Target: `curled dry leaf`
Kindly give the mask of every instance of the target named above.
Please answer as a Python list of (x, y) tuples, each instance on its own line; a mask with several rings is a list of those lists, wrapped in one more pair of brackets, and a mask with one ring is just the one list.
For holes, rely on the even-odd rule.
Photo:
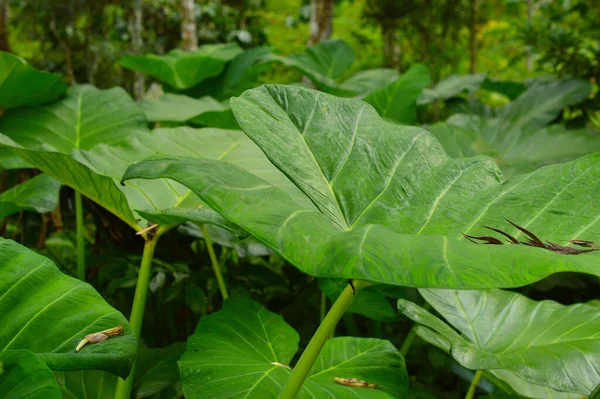
[(377, 388), (377, 384), (373, 384), (353, 378), (343, 378), (335, 377), (334, 380), (338, 383), (342, 385), (356, 387), (370, 388), (373, 389)]
[[(542, 248), (561, 254), (570, 255), (576, 255), (600, 250), (600, 244), (592, 241), (584, 240), (568, 240), (572, 244), (586, 248), (587, 249), (581, 249), (565, 246), (548, 241), (545, 243), (533, 233), (507, 219), (506, 219), (509, 223), (528, 236), (525, 241), (520, 241), (511, 235), (499, 229), (487, 226), (483, 227), (503, 235), (508, 239), (507, 242), (511, 244), (518, 244)], [(473, 243), (480, 244), (503, 245), (503, 242), (497, 238), (489, 236), (478, 236), (468, 235), (463, 233), (463, 236)]]
[(106, 340), (109, 336), (124, 335), (124, 329), (122, 323), (116, 327), (104, 330), (99, 332), (93, 333), (87, 335), (80, 341), (75, 350), (78, 352), (88, 343), (92, 344), (102, 342)]

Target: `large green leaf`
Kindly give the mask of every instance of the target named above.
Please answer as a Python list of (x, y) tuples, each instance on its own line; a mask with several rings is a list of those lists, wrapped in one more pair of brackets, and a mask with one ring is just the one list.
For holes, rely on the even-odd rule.
[(485, 74), (474, 74), (470, 75), (451, 75), (442, 80), (432, 89), (425, 89), (418, 100), (418, 104), (422, 105), (432, 103), (436, 101), (446, 100), (457, 96), (466, 91), (470, 93), (475, 91), (480, 87), (486, 76)]
[(600, 386), (599, 384), (590, 395), (588, 399), (600, 399)]
[(157, 157), (131, 166), (123, 178), (170, 178), (190, 187), (213, 209), (260, 240), (306, 273), (322, 277), (352, 278), (393, 285), (440, 288), (472, 288), (511, 287), (529, 284), (557, 271), (576, 271), (599, 275), (600, 252), (568, 257), (542, 249), (519, 245), (494, 246), (473, 244), (463, 239), (462, 232), (480, 235), (485, 225), (499, 227), (516, 236), (523, 234), (503, 220), (508, 218), (546, 239), (557, 241), (576, 238), (593, 240), (600, 235), (600, 202), (594, 200), (600, 193), (600, 187), (588, 182), (600, 179), (600, 154), (591, 155), (568, 164), (554, 165), (507, 181), (503, 180), (496, 165), (487, 158), (456, 160), (449, 158), (435, 138), (422, 129), (395, 125), (383, 121), (369, 105), (359, 101), (339, 98), (303, 88), (283, 86), (262, 86), (232, 100), (232, 108), (245, 131), (262, 149), (269, 158), (314, 204), (317, 209), (298, 203), (300, 196), (291, 197), (273, 185), (239, 168), (222, 162), (176, 157)]
[(438, 334), (440, 338), (431, 340), (431, 331), (421, 336), (436, 345), (445, 340), (445, 346), (459, 363), (467, 368), (477, 370), (504, 370), (509, 371), (534, 384), (544, 385), (558, 391), (588, 395), (600, 382), (600, 374), (596, 366), (600, 361), (600, 309), (583, 304), (564, 306), (552, 301), (536, 302), (516, 293), (499, 290), (477, 291), (433, 290), (419, 290), (423, 296), (461, 335), (429, 312), (408, 301), (399, 300), (398, 306), (404, 314)]
[(0, 54), (0, 107), (6, 109), (28, 105), (36, 105), (53, 101), (61, 97), (67, 89), (66, 85), (58, 74), (53, 74), (43, 71), (38, 71), (21, 58), (9, 53), (1, 51)]
[[(371, 286), (359, 291), (346, 311), (347, 312), (362, 315), (377, 321), (394, 321), (396, 314), (389, 301), (384, 294), (376, 290), (377, 286)], [(347, 285), (347, 281), (336, 279), (319, 279), (319, 287), (331, 301), (335, 301), (339, 296)]]
[(118, 377), (103, 371), (95, 370), (79, 370), (81, 371), (55, 372), (55, 378), (59, 385), (63, 399), (86, 399), (92, 397), (98, 399), (114, 399), (115, 391), (118, 379)]
[[(124, 316), (105, 302), (101, 296), (88, 284), (62, 274), (51, 261), (12, 241), (0, 238), (0, 351), (6, 351), (24, 349), (33, 352), (53, 370), (70, 370), (93, 369), (105, 370), (123, 377), (127, 376), (136, 354), (136, 341), (130, 326)], [(121, 323), (124, 327), (124, 336), (117, 336), (100, 343), (86, 345), (79, 352), (75, 352), (76, 345), (88, 334), (115, 327)]]
[(383, 86), (394, 83), (398, 79), (399, 75), (395, 69), (383, 68), (374, 68), (376, 69), (363, 70), (350, 77), (341, 84), (342, 89), (349, 92), (359, 94), (364, 96)]
[(25, 107), (7, 111), (5, 115), (0, 119), (0, 132), (25, 147), (32, 149), (49, 149), (65, 153), (69, 153), (75, 149), (90, 149), (100, 143), (113, 145), (123, 142), (128, 136), (141, 131), (146, 131), (146, 122), (143, 112), (122, 88), (114, 88), (106, 90), (100, 90), (88, 85), (69, 87), (66, 98), (59, 102), (50, 105), (34, 107)]
[(412, 124), (416, 118), (416, 113), (417, 99), (423, 90), (429, 83), (429, 73), (427, 68), (420, 64), (414, 64), (407, 72), (403, 74), (395, 81), (375, 90), (365, 97), (364, 101), (372, 105), (384, 119), (394, 121), (405, 124)]
[(5, 399), (21, 398), (34, 399), (61, 399), (60, 391), (52, 372), (44, 362), (31, 352), (26, 350), (0, 351), (0, 365), (3, 367), (0, 370), (0, 398)]
[(535, 85), (527, 91), (515, 101), (508, 104), (497, 111), (497, 117), (487, 118), (474, 115), (455, 114), (445, 122), (433, 125), (428, 128), (440, 141), (448, 153), (454, 157), (467, 157), (477, 155), (492, 155), (507, 175), (532, 171), (543, 165), (568, 161), (591, 152), (600, 151), (600, 135), (586, 130), (569, 130), (560, 125), (544, 126), (557, 116), (565, 106), (581, 101), (589, 90), (589, 82), (571, 79)]
[(45, 174), (41, 174), (23, 183), (19, 184), (0, 194), (0, 219), (22, 210), (44, 213), (53, 211), (58, 205), (58, 196), (61, 185), (60, 182)]
[[(202, 318), (195, 332), (188, 340), (187, 351), (179, 363), (184, 393), (187, 398), (228, 398), (232, 397), (275, 398), (282, 389), (291, 372), (287, 367), (298, 348), (299, 335), (278, 315), (270, 312), (251, 300), (241, 297), (233, 297), (225, 301), (222, 310)], [(408, 379), (403, 358), (389, 341), (346, 337), (328, 340), (316, 361), (298, 396), (300, 398), (319, 398), (324, 397), (347, 398), (402, 398), (407, 396)], [(378, 389), (356, 388), (340, 385), (333, 380), (337, 378), (354, 378), (378, 385)]]
[(179, 49), (175, 49), (164, 55), (147, 54), (143, 56), (137, 55), (129, 55), (121, 58), (120, 63), (123, 67), (139, 71), (158, 79), (176, 89), (181, 90), (190, 88), (209, 78), (220, 74), (227, 63), (242, 51), (237, 44), (231, 43), (229, 44), (214, 44), (201, 46), (198, 50), (187, 52)]

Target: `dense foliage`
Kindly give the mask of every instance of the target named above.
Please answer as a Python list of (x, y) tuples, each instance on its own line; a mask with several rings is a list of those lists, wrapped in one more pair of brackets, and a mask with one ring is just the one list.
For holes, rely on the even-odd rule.
[[(264, 1), (135, 1), (129, 7), (117, 2), (0, 2), (0, 13), (10, 10), (10, 19), (0, 18), (0, 48), (0, 74), (0, 398), (416, 398), (600, 398), (600, 200), (600, 113), (598, 105), (598, 10), (593, 3), (444, 1), (434, 8), (428, 1), (410, 0), (401, 9), (392, 1), (335, 1), (332, 39), (305, 47), (315, 3)], [(198, 48), (177, 48), (192, 19)]]

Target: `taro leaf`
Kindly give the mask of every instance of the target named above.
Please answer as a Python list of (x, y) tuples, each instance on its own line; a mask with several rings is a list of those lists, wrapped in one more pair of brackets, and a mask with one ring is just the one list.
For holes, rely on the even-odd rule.
[(375, 90), (365, 97), (364, 101), (372, 105), (378, 112), (382, 118), (404, 124), (412, 124), (416, 118), (416, 105), (417, 99), (423, 90), (429, 83), (429, 73), (427, 68), (420, 64), (415, 64), (405, 73), (400, 76), (397, 80)]
[(354, 93), (364, 95), (368, 95), (374, 90), (397, 81), (399, 76), (397, 71), (395, 69), (383, 68), (376, 68), (374, 69), (365, 70), (357, 73), (346, 80), (341, 85), (344, 90)]
[(319, 43), (306, 49), (305, 52), (292, 54), (286, 57), (273, 55), (269, 59), (277, 60), (286, 65), (296, 68), (312, 80), (318, 88), (324, 91), (337, 93), (354, 94), (346, 90), (340, 90), (339, 78), (351, 67), (355, 59), (355, 53), (351, 46), (347, 43), (341, 40), (331, 40)]
[[(141, 398), (151, 396), (161, 392), (179, 380), (179, 372), (177, 366), (177, 361), (185, 350), (185, 343), (175, 343), (165, 348), (151, 349), (142, 345), (139, 351), (133, 389), (135, 398)], [(117, 377), (106, 372), (95, 370), (81, 370), (83, 371), (54, 372), (59, 383), (64, 399), (79, 399), (84, 398), (113, 399), (117, 382)]]
[[(484, 373), (484, 376), (496, 385), (518, 397), (541, 399), (582, 399), (582, 395), (573, 393), (562, 392), (554, 390), (546, 386), (542, 385), (533, 384), (523, 379), (511, 372), (504, 370), (492, 370)], [(425, 328), (418, 327), (418, 331), (423, 332)], [(437, 333), (431, 332), (432, 335)]]
[(31, 66), (23, 59), (7, 52), (0, 52), (0, 107), (6, 109), (28, 105), (36, 105), (56, 100), (62, 96), (67, 88), (60, 75), (37, 70)]
[(141, 106), (144, 110), (148, 121), (153, 122), (176, 122), (213, 127), (239, 129), (230, 108), (207, 96), (199, 99), (195, 99), (184, 95), (167, 93), (160, 97), (156, 98), (146, 99), (141, 102)]
[[(216, 222), (205, 226), (210, 237), (213, 242), (221, 246), (235, 249), (239, 257), (243, 258), (251, 256), (267, 256), (273, 253), (270, 249), (252, 236), (245, 236), (243, 237), (230, 229), (224, 228), (220, 228)], [(177, 228), (181, 233), (198, 238), (204, 238), (201, 228), (197, 223), (186, 223)], [(244, 231), (246, 235), (248, 234)]]
[(590, 395), (588, 399), (600, 399), (600, 385), (598, 385)]
[(600, 150), (600, 135), (584, 129), (580, 130), (569, 130), (560, 125), (553, 125), (536, 129), (524, 130), (509, 121), (496, 118), (483, 118), (473, 115), (455, 114), (445, 122), (429, 126), (428, 130), (436, 136), (450, 155), (457, 158), (478, 155), (488, 155), (493, 157), (507, 176), (532, 171), (542, 166), (550, 164), (569, 161), (583, 155)]
[[(461, 234), (481, 235), (482, 226), (492, 226), (507, 218), (553, 242), (577, 239), (596, 241), (600, 233), (600, 186), (589, 183), (600, 181), (600, 154), (593, 154), (567, 164), (553, 165), (505, 182), (491, 160), (482, 157), (463, 160), (451, 160), (432, 136), (422, 129), (395, 125), (383, 121), (369, 105), (356, 100), (344, 99), (297, 87), (267, 85), (247, 92), (232, 102), (232, 108), (245, 131), (263, 150), (272, 163), (300, 188), (319, 210), (298, 204), (300, 196), (292, 198), (264, 180), (233, 166), (221, 162), (175, 157), (157, 157), (131, 166), (123, 178), (171, 178), (191, 188), (213, 209), (260, 240), (302, 271), (320, 277), (352, 278), (393, 285), (440, 288), (473, 288), (512, 287), (530, 284), (558, 271), (576, 271), (598, 275), (599, 252), (568, 257), (533, 247), (476, 245), (465, 241)], [(512, 226), (506, 231), (518, 238), (521, 232)]]
[(44, 362), (34, 354), (27, 350), (11, 350), (0, 352), (0, 382), (0, 398), (5, 399), (17, 398), (40, 399), (61, 399), (60, 391), (52, 372)]
[[(346, 311), (352, 313), (359, 314), (374, 320), (381, 321), (395, 321), (395, 312), (389, 301), (384, 294), (376, 290), (376, 286), (371, 286), (359, 291)], [(339, 296), (347, 285), (347, 281), (335, 279), (319, 279), (319, 287), (326, 295), (330, 300), (335, 301)]]
[(9, 150), (4, 148), (0, 148), (0, 172), (4, 169), (8, 170), (15, 169), (26, 169), (33, 167)]
[(436, 101), (445, 100), (458, 96), (465, 91), (470, 93), (475, 91), (480, 87), (486, 76), (485, 74), (474, 74), (470, 75), (451, 75), (442, 80), (432, 89), (425, 89), (418, 100), (418, 104), (421, 105), (432, 103)]
[(123, 57), (120, 61), (121, 66), (141, 72), (158, 79), (163, 82), (178, 90), (188, 89), (211, 77), (219, 75), (229, 61), (242, 52), (238, 45), (232, 44), (214, 44), (201, 46), (198, 50), (188, 52), (178, 49), (173, 50), (163, 56), (148, 54), (143, 56), (133, 55)]
[[(184, 394), (188, 398), (224, 398), (237, 397), (270, 398), (277, 397), (292, 372), (287, 367), (298, 348), (299, 335), (280, 316), (265, 309), (258, 304), (244, 297), (232, 297), (225, 301), (222, 310), (202, 318), (195, 332), (188, 340), (187, 350), (179, 363)], [(324, 397), (347, 398), (407, 398), (408, 379), (403, 358), (388, 340), (341, 337), (328, 340), (316, 361), (297, 398), (320, 398)], [(378, 385), (377, 389), (347, 387), (333, 381), (337, 378), (354, 378)]]
[[(101, 296), (88, 284), (62, 274), (50, 260), (10, 240), (0, 238), (0, 351), (25, 349), (33, 352), (53, 370), (70, 370), (95, 369), (107, 371), (125, 378), (128, 374), (136, 354), (137, 344), (132, 330), (124, 316), (105, 302)], [(123, 323), (125, 331), (124, 336), (112, 337), (103, 342), (84, 346), (79, 352), (75, 352), (75, 347), (85, 335), (114, 327)]]
[(58, 205), (58, 196), (61, 185), (60, 182), (45, 174), (41, 174), (30, 179), (7, 190), (0, 194), (0, 219), (22, 210), (44, 213), (53, 211)]
[[(473, 370), (503, 370), (511, 372), (530, 383), (547, 386), (558, 391), (588, 395), (600, 382), (600, 374), (595, 366), (600, 360), (600, 310), (584, 304), (565, 306), (552, 301), (536, 302), (516, 293), (499, 290), (474, 291), (436, 290), (419, 290), (423, 296), (461, 335), (435, 316), (411, 302), (399, 300), (398, 305), (401, 311), (410, 318), (439, 334), (438, 340), (427, 340), (439, 346), (441, 341), (446, 341), (444, 346), (460, 365)], [(425, 339), (437, 334), (430, 333), (421, 336)]]
[(146, 131), (146, 123), (143, 112), (122, 88), (114, 88), (106, 90), (100, 90), (88, 85), (83, 85), (69, 88), (66, 99), (50, 105), (34, 107), (25, 107), (7, 111), (0, 121), (0, 132), (26, 148), (35, 149), (48, 149), (68, 153), (75, 149), (90, 149), (100, 143), (111, 145), (121, 143), (128, 136), (141, 131)]

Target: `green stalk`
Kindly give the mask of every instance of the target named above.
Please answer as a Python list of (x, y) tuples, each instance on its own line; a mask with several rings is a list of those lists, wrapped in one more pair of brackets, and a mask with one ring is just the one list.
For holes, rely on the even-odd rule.
[(332, 306), (301, 356), (278, 399), (294, 399), (300, 390), (312, 366), (327, 340), (353, 299), (355, 292), (371, 284), (367, 282), (353, 280), (354, 290), (349, 284), (344, 290)]
[(465, 397), (465, 399), (473, 399), (478, 384), (483, 375), (483, 371), (482, 370), (478, 370), (475, 374), (472, 380), (468, 391)]
[[(405, 357), (409, 350), (416, 336), (416, 327), (419, 325), (416, 323), (414, 323), (409, 333), (403, 342), (402, 347), (401, 345), (400, 351), (403, 357)], [(424, 310), (428, 310), (432, 307), (431, 306), (428, 302), (424, 302), (426, 303), (422, 306)]]
[(76, 222), (76, 235), (77, 257), (77, 275), (80, 280), (85, 281), (86, 273), (85, 245), (84, 224), (84, 214), (82, 200), (82, 196), (79, 191), (75, 191), (75, 200)]
[[(139, 345), (141, 333), (144, 313), (151, 272), (151, 267), (155, 249), (159, 236), (158, 231), (155, 236), (147, 238), (145, 244), (139, 273), (129, 322), (134, 332), (136, 339)], [(115, 395), (115, 399), (130, 399), (135, 372), (135, 361), (130, 372), (129, 376), (126, 380), (118, 379)]]
[(220, 291), (224, 300), (228, 298), (229, 296), (225, 282), (222, 275), (220, 266), (214, 250), (213, 244), (205, 225), (201, 225), (201, 230), (205, 240), (207, 249), (215, 275), (216, 276)]
[(321, 296), (320, 315), (320, 323), (322, 323), (326, 315), (327, 311), (327, 306), (326, 297), (325, 293), (321, 291)]

